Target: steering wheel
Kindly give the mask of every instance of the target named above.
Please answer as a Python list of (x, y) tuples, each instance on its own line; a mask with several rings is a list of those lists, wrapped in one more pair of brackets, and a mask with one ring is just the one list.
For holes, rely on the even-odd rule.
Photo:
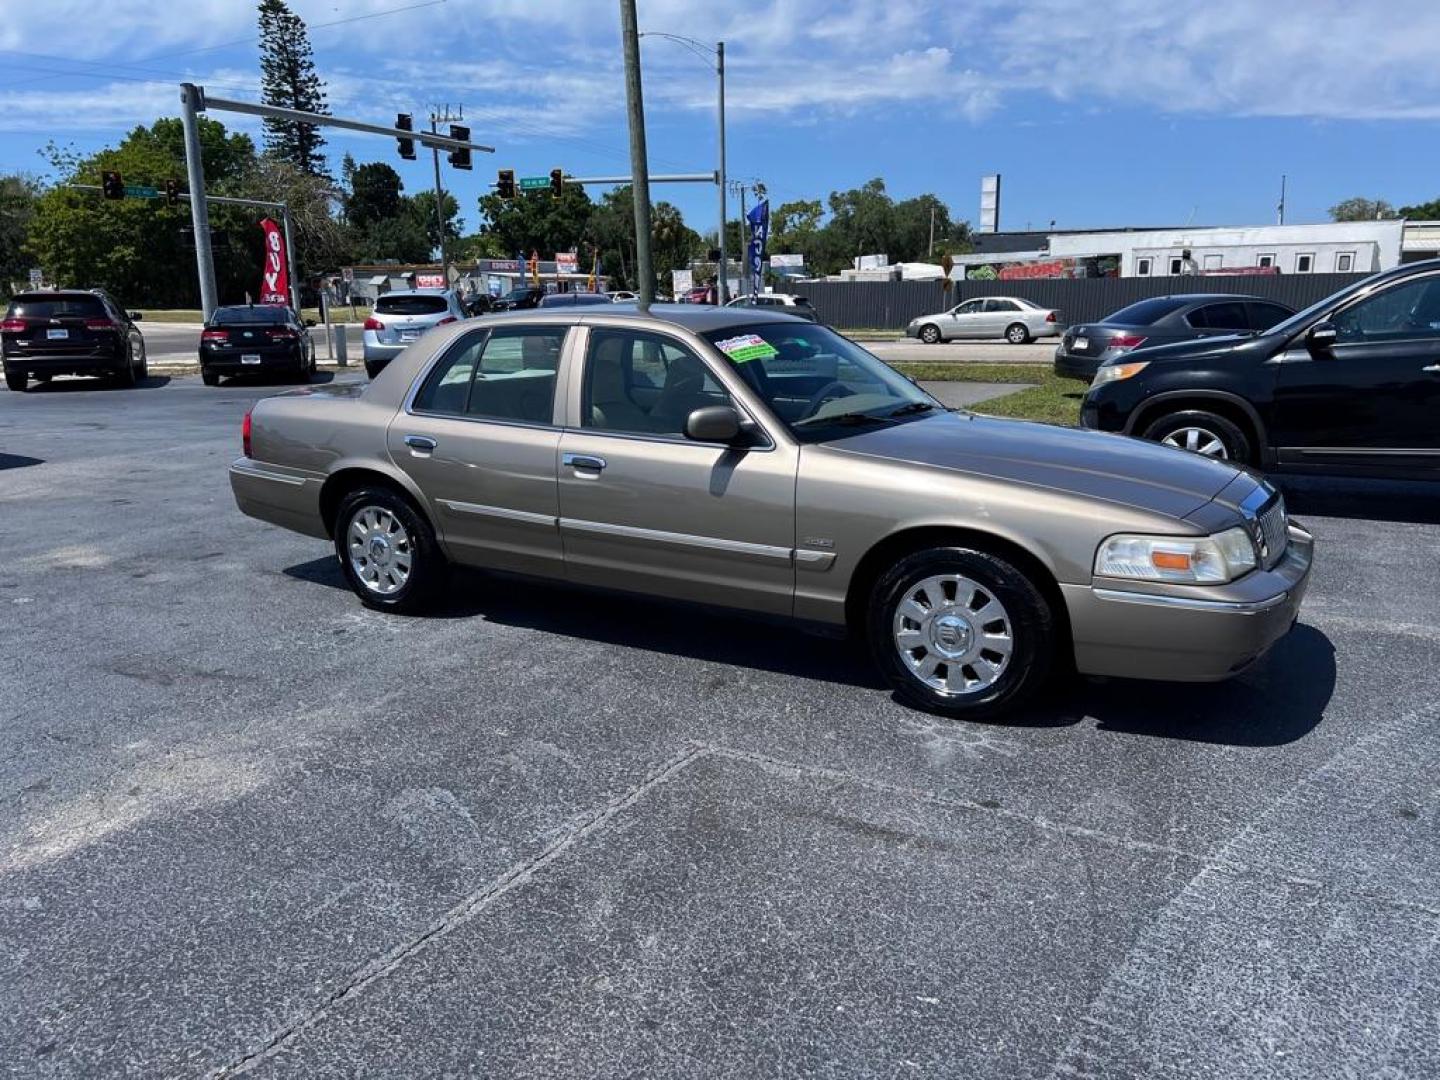
[(820, 388), (808, 401), (799, 419), (807, 419), (813, 417), (823, 405), (832, 400), (854, 395), (855, 391), (845, 384), (837, 380), (833, 380)]

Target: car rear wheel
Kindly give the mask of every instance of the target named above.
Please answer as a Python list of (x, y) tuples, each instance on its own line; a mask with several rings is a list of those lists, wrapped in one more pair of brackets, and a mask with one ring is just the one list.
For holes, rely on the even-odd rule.
[(1012, 344), (1025, 344), (1031, 340), (1031, 336), (1027, 327), (1021, 323), (1013, 323), (1007, 329), (1005, 335), (1006, 340)]
[(1053, 664), (1056, 639), (1054, 617), (1045, 598), (1027, 575), (1007, 560), (982, 550), (957, 547), (923, 550), (901, 560), (879, 579), (872, 593), (868, 615), (868, 632), (873, 658), (900, 699), (918, 708), (956, 718), (985, 718), (1013, 709), (1045, 684)]
[(921, 341), (927, 344), (935, 344), (940, 342), (941, 338), (941, 334), (939, 328), (932, 324), (927, 324), (920, 329), (919, 333), (919, 337)]
[(367, 607), (404, 614), (417, 613), (429, 605), (446, 573), (446, 564), (430, 525), (407, 498), (386, 487), (364, 487), (346, 494), (338, 508), (334, 533), (335, 550), (349, 584)]
[(202, 381), (205, 386), (210, 387), (218, 386), (220, 381), (219, 375), (212, 371), (207, 370), (202, 367), (201, 374)]
[(27, 386), (27, 377), (25, 373), (21, 372), (15, 372), (5, 371), (5, 380), (7, 388), (12, 391), (23, 392)]
[(124, 363), (113, 375), (115, 385), (121, 388), (132, 388), (136, 385), (137, 376), (133, 352), (127, 351)]
[(1250, 460), (1251, 448), (1245, 433), (1228, 418), (1201, 410), (1188, 410), (1163, 416), (1149, 425), (1143, 437), (1163, 444), (1217, 459), (1245, 463)]

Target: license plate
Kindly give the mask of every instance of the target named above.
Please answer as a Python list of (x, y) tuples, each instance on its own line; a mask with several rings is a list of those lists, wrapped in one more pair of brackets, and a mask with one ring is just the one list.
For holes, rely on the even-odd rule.
[(47, 340), (61, 340), (68, 339), (68, 329), (47, 329)]
[(417, 340), (421, 333), (417, 330), (401, 331), (400, 338), (402, 342), (412, 342)]
[(1088, 346), (1088, 338), (1081, 337), (1075, 339), (1073, 343), (1073, 350), (1080, 351), (1086, 349)]
[(241, 359), (242, 364), (260, 364), (262, 361), (261, 356), (257, 354), (242, 354)]

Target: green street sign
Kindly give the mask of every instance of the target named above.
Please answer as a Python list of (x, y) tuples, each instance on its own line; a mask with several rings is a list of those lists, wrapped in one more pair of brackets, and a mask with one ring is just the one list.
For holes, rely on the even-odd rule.
[(541, 190), (548, 190), (551, 182), (548, 176), (540, 177), (522, 177), (519, 181), (519, 186), (522, 191)]
[(130, 197), (145, 198), (154, 198), (158, 197), (159, 193), (157, 189), (149, 186), (137, 185), (125, 185), (125, 194)]

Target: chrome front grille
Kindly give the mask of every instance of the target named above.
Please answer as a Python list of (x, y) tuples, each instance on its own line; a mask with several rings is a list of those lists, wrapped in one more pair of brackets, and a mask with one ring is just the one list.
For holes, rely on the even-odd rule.
[(1261, 512), (1256, 520), (1257, 528), (1257, 539), (1260, 543), (1262, 564), (1267, 569), (1277, 564), (1283, 557), (1288, 546), (1288, 518), (1283, 497), (1277, 495), (1273, 502)]

